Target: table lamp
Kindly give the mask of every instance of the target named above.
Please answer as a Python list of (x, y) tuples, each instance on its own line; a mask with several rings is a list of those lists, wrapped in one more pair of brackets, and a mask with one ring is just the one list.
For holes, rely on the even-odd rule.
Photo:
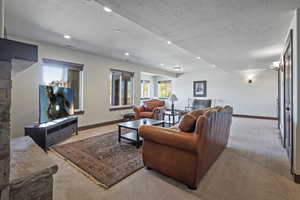
[(175, 94), (173, 94), (169, 97), (169, 101), (173, 102), (172, 103), (172, 107), (171, 110), (173, 114), (174, 112), (174, 101), (177, 101), (178, 99)]

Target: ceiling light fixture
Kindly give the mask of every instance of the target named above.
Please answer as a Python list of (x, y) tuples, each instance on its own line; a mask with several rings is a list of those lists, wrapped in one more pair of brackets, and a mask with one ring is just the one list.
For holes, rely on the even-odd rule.
[(161, 62), (160, 66), (164, 66), (163, 62), (162, 64)]
[(216, 68), (216, 65), (213, 64), (212, 67), (215, 68)]
[(182, 68), (179, 66), (174, 66), (173, 69), (175, 71), (180, 71)]
[(171, 41), (167, 41), (167, 44), (172, 44), (172, 42)]
[(200, 59), (202, 58), (198, 56), (198, 57), (195, 58)]
[(130, 56), (130, 53), (127, 52), (123, 55), (127, 56)]
[(64, 35), (64, 38), (67, 39), (71, 39), (71, 36), (69, 35)]
[(273, 64), (274, 67), (279, 68), (280, 66), (280, 62), (278, 61), (274, 61)]
[(107, 7), (102, 8), (105, 10), (103, 11), (109, 12), (109, 13), (113, 11), (109, 8)]

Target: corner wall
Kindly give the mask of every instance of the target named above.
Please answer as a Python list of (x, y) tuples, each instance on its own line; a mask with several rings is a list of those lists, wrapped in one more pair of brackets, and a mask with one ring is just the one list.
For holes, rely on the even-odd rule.
[[(109, 111), (110, 102), (109, 97), (109, 85), (110, 69), (112, 68), (130, 71), (135, 73), (134, 78), (134, 96), (135, 104), (139, 106), (140, 100), (140, 71), (176, 77), (175, 74), (157, 69), (134, 64), (124, 61), (116, 60), (87, 53), (80, 51), (57, 46), (39, 42), (27, 41), (28, 42), (36, 44), (39, 46), (39, 62), (24, 71), (19, 72), (13, 76), (12, 107), (12, 137), (24, 136), (24, 126), (33, 124), (33, 123), (38, 121), (39, 109), (39, 102), (38, 85), (43, 83), (42, 58), (48, 58), (84, 64), (85, 65), (83, 75), (83, 108), (86, 114), (82, 115), (79, 115), (79, 126), (82, 126), (121, 119), (123, 113), (134, 112), (131, 110), (113, 111)], [(12, 38), (16, 40), (21, 40), (17, 38)]]

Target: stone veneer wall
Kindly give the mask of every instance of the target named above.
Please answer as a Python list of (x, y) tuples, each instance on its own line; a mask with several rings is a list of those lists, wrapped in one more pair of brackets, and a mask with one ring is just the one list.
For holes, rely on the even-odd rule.
[(9, 183), (10, 163), (10, 116), (11, 94), (11, 62), (0, 62), (0, 200), (7, 200), (9, 195)]

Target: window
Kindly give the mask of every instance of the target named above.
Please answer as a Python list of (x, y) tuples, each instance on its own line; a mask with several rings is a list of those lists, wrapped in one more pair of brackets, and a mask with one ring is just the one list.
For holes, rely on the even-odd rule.
[(133, 77), (134, 73), (130, 72), (123, 71), (117, 70), (111, 70), (110, 81), (110, 101), (111, 107), (112, 109), (116, 108), (124, 108), (131, 107), (133, 104)]
[(83, 65), (81, 64), (70, 63), (66, 62), (48, 59), (43, 59), (44, 63), (43, 68), (43, 76), (44, 84), (46, 85), (50, 85), (62, 87), (73, 88), (74, 90), (74, 103), (75, 111), (83, 111), (82, 100), (82, 91), (83, 93), (82, 86), (82, 81)]
[(171, 94), (171, 81), (167, 80), (169, 81), (158, 81), (158, 92), (159, 98), (168, 98)]
[(150, 98), (151, 94), (149, 93), (151, 92), (150, 89), (151, 91), (150, 85), (150, 81), (148, 80), (142, 80), (141, 83), (141, 98)]

